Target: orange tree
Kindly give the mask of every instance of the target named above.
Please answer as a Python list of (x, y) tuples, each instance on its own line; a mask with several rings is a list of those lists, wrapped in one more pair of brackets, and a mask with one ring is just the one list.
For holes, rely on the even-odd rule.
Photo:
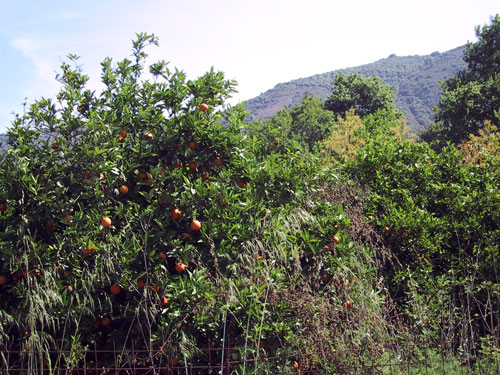
[[(372, 339), (380, 329), (380, 306), (384, 299), (372, 292), (373, 255), (368, 247), (349, 239), (350, 218), (324, 187), (335, 182), (335, 178), (318, 172), (318, 162), (312, 155), (295, 151), (257, 156), (266, 140), (251, 138), (242, 130), (244, 113), (240, 107), (225, 110), (224, 103), (234, 89), (234, 83), (224, 79), (223, 74), (212, 71), (195, 80), (187, 80), (183, 71), (171, 71), (163, 60), (148, 66), (152, 81), (143, 79), (147, 56), (143, 48), (158, 41), (153, 35), (139, 34), (133, 44), (133, 58), (114, 63), (108, 58), (102, 62), (103, 91), (98, 95), (84, 87), (88, 79), (80, 70), (73, 55), (57, 77), (63, 86), (56, 99), (42, 99), (31, 105), (25, 114), (17, 118), (8, 133), (9, 149), (1, 157), (0, 184), (0, 315), (1, 350), (31, 349), (30, 366), (73, 366), (86, 358), (77, 356), (77, 348), (156, 348), (203, 363), (203, 356), (193, 348), (226, 345), (226, 339), (241, 350), (244, 358), (293, 353), (323, 354), (323, 366), (335, 366), (336, 358), (332, 349), (341, 345), (366, 345), (368, 329)], [(72, 355), (38, 356), (37, 350), (72, 349)]]

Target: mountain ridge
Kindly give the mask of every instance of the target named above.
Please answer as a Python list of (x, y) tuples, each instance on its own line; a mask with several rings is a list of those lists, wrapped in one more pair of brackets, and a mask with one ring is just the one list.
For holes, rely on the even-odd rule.
[(249, 112), (248, 121), (269, 118), (279, 110), (299, 104), (306, 95), (314, 95), (322, 99), (326, 99), (330, 93), (333, 86), (333, 78), (339, 74), (359, 73), (368, 76), (378, 75), (383, 82), (392, 86), (395, 92), (396, 105), (402, 110), (412, 131), (416, 132), (426, 129), (433, 120), (433, 108), (439, 101), (441, 94), (439, 82), (453, 76), (460, 70), (466, 67), (463, 57), (464, 45), (441, 53), (437, 51), (427, 55), (398, 56), (394, 54), (371, 63), (353, 67), (345, 68), (277, 84), (276, 86), (245, 102), (244, 107)]

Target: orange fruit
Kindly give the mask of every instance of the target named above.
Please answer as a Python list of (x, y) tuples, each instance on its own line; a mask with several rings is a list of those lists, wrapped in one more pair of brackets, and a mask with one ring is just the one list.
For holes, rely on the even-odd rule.
[(39, 269), (35, 269), (32, 274), (33, 276), (38, 277), (41, 275), (41, 270)]
[(214, 161), (217, 166), (222, 166), (223, 162), (221, 158), (217, 156), (218, 157), (215, 157)]
[(116, 295), (120, 294), (121, 290), (121, 287), (119, 285), (113, 284), (110, 288), (111, 293), (114, 295)]
[(346, 288), (349, 287), (349, 280), (346, 280), (344, 283), (344, 287)]
[(161, 307), (165, 307), (169, 302), (168, 298), (164, 296), (164, 297), (161, 298), (159, 303)]
[(174, 220), (178, 220), (180, 217), (182, 213), (178, 208), (176, 208), (171, 211), (171, 218)]
[(181, 235), (181, 238), (184, 240), (188, 240), (192, 237), (191, 236), (189, 233), (185, 232), (184, 231)]
[(294, 370), (298, 370), (299, 368), (299, 364), (298, 362), (294, 362), (292, 366)]
[(200, 221), (197, 220), (197, 219), (193, 219), (195, 220), (192, 220), (191, 225), (191, 229), (195, 231), (196, 231), (200, 230), (202, 225), (201, 225)]
[(205, 181), (208, 181), (210, 177), (208, 173), (204, 172), (201, 174), (201, 178)]
[(119, 134), (122, 138), (126, 138), (128, 136), (128, 132), (125, 130), (121, 130), (119, 133)]
[(137, 287), (140, 289), (144, 288), (145, 284), (145, 283), (143, 279), (139, 279), (137, 282)]
[(0, 285), (6, 285), (8, 282), (8, 278), (4, 275), (0, 275)]
[(90, 247), (86, 249), (81, 250), (83, 251), (81, 252), (85, 255), (89, 255), (93, 254), (96, 250), (95, 248)]
[(59, 145), (57, 141), (54, 141), (51, 146), (53, 150), (55, 150), (59, 148)]
[(151, 285), (150, 288), (150, 290), (157, 293), (160, 289), (160, 286), (156, 285)]
[(55, 228), (55, 221), (53, 219), (49, 219), (47, 222), (47, 224), (46, 224), (48, 229), (51, 230)]
[(68, 285), (66, 289), (67, 289), (67, 291), (71, 293), (72, 291), (73, 293), (74, 288), (70, 285)]
[(247, 186), (245, 182), (241, 180), (238, 180), (237, 182), (237, 186), (241, 189), (245, 189)]
[(72, 215), (67, 215), (64, 219), (66, 223), (70, 223), (72, 219)]
[(138, 179), (145, 180), (149, 177), (148, 176), (147, 173), (143, 172), (140, 172), (138, 176), (140, 178)]
[(122, 194), (127, 194), (129, 190), (127, 186), (125, 185), (121, 185), (119, 189), (119, 192)]
[(179, 360), (178, 358), (174, 356), (175, 357), (173, 357), (169, 359), (169, 363), (171, 366), (175, 366), (179, 365)]
[(346, 303), (346, 307), (350, 309), (352, 306), (352, 302), (349, 300), (347, 300)]
[(188, 146), (191, 150), (195, 150), (197, 147), (197, 143), (193, 141), (191, 141)]
[(99, 174), (99, 178), (102, 179), (106, 178), (105, 177), (104, 173), (100, 172)]
[(385, 232), (387, 232), (391, 229), (387, 226), (385, 226), (384, 229)]
[(418, 263), (422, 262), (423, 258), (422, 260), (422, 257), (419, 256), (417, 259), (417, 262), (420, 262)]
[(112, 221), (111, 220), (109, 217), (103, 217), (101, 220), (101, 224), (105, 227), (110, 227), (112, 225)]
[(148, 132), (147, 132), (145, 133), (144, 134), (144, 139), (148, 141), (154, 140), (153, 139), (154, 137), (152, 133)]
[(178, 273), (185, 271), (185, 269), (188, 267), (184, 264), (179, 262), (179, 263), (176, 264), (175, 268)]
[(192, 170), (196, 170), (198, 166), (196, 161), (191, 161), (188, 166), (190, 166), (188, 167)]
[(408, 233), (404, 232), (402, 235), (403, 238), (407, 238), (408, 237)]
[(328, 283), (329, 279), (328, 275), (322, 275), (321, 278), (320, 278), (323, 283)]
[(430, 255), (431, 254), (427, 253), (425, 254), (425, 258), (430, 259)]
[(202, 103), (200, 106), (200, 110), (203, 112), (207, 111), (209, 108), (209, 107), (206, 103)]
[(341, 241), (340, 237), (338, 236), (334, 236), (333, 238), (333, 242), (337, 244)]
[(159, 258), (163, 260), (167, 259), (167, 254), (164, 252), (160, 252), (159, 257)]
[(104, 328), (105, 327), (109, 326), (111, 322), (111, 319), (108, 317), (104, 317), (103, 319), (102, 317), (101, 324)]
[(0, 212), (3, 213), (6, 211), (6, 205), (2, 203), (0, 205)]
[(117, 138), (117, 140), (119, 143), (123, 142), (123, 140), (124, 138), (120, 136)]

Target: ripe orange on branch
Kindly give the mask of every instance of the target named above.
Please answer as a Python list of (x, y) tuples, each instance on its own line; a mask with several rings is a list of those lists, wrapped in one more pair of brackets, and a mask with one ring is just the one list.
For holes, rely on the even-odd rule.
[(178, 220), (180, 217), (182, 213), (178, 208), (176, 208), (171, 211), (171, 218), (174, 220)]
[(5, 204), (1, 203), (0, 206), (0, 212), (3, 213), (5, 212), (7, 208)]
[(128, 136), (128, 132), (125, 130), (121, 130), (119, 133), (119, 134), (122, 138), (126, 138)]
[(179, 263), (176, 264), (175, 268), (178, 273), (185, 271), (185, 269), (188, 267), (184, 264), (179, 262)]
[(119, 285), (113, 284), (110, 288), (111, 293), (114, 295), (116, 295), (120, 294), (121, 290), (121, 287)]
[(203, 112), (207, 111), (209, 108), (209, 107), (206, 103), (202, 103), (200, 106), (200, 110)]
[(8, 278), (4, 275), (0, 275), (0, 285), (6, 285), (8, 282)]
[(196, 170), (198, 166), (196, 161), (191, 161), (188, 166), (190, 166), (188, 167), (192, 170)]
[(123, 194), (127, 194), (129, 190), (127, 186), (125, 185), (121, 185), (119, 189), (120, 193)]
[(201, 225), (202, 226), (200, 221), (196, 219), (194, 219), (193, 221), (192, 219), (191, 225), (191, 229), (195, 231), (197, 231), (201, 229)]
[(104, 327), (108, 327), (111, 323), (111, 319), (108, 317), (103, 317), (101, 321), (101, 325)]
[(168, 298), (164, 296), (164, 297), (161, 298), (160, 302), (159, 302), (161, 307), (165, 307), (169, 302)]
[(101, 224), (105, 227), (110, 227), (112, 225), (112, 221), (111, 220), (109, 217), (103, 217), (101, 220)]
[(175, 366), (179, 365), (179, 360), (178, 358), (174, 356), (175, 357), (170, 358), (169, 363), (171, 366)]

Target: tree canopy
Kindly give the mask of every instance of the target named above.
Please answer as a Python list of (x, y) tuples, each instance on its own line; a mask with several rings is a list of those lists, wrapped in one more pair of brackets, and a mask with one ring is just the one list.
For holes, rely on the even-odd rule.
[(353, 73), (348, 75), (340, 74), (334, 78), (334, 86), (330, 95), (325, 102), (325, 108), (333, 112), (335, 116), (345, 116), (346, 112), (353, 108), (356, 114), (362, 118), (379, 110), (386, 110), (397, 111), (394, 101), (394, 93), (390, 86), (384, 84), (379, 77), (375, 76), (369, 77), (357, 73)]
[(461, 71), (455, 76), (443, 82), (442, 86), (443, 94), (440, 102), (436, 108), (435, 123), (427, 131), (422, 134), (422, 138), (429, 141), (434, 140), (451, 141), (456, 144), (460, 143), (471, 134), (477, 134), (484, 126), (485, 121), (489, 121), (495, 125), (500, 125), (500, 15), (491, 18), (491, 24), (476, 28), (477, 42), (467, 44), (464, 54), (464, 59), (467, 64), (467, 68)]

